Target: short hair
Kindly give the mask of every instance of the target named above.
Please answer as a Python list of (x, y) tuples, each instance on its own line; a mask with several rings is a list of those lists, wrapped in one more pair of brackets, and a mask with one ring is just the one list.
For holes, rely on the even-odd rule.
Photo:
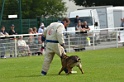
[(4, 28), (5, 30), (5, 26), (3, 26), (2, 25), (1, 30)]
[(35, 27), (33, 27), (33, 30), (37, 30), (37, 28)]
[(28, 30), (29, 32), (34, 29), (30, 28)]
[(0, 27), (3, 28), (5, 28), (5, 26)]
[(66, 21), (68, 24), (70, 22), (69, 18), (66, 17), (62, 19), (62, 21)]
[(14, 27), (16, 25), (12, 24), (11, 27)]
[(76, 15), (76, 18), (80, 16)]

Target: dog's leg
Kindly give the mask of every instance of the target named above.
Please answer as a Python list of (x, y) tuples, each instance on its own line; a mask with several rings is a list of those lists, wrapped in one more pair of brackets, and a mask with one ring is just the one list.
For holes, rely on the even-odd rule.
[(62, 67), (58, 74), (59, 76), (61, 73), (64, 69), (64, 67)]
[(71, 74), (72, 68), (70, 65), (70, 64), (67, 65), (68, 73), (66, 74)]
[(70, 67), (66, 68), (68, 69), (68, 73), (66, 74), (71, 74), (71, 68)]
[(80, 62), (77, 66), (80, 70), (83, 75), (84, 73), (84, 71), (83, 71), (81, 63)]
[(74, 67), (71, 67), (70, 70), (70, 74), (72, 74), (72, 68)]

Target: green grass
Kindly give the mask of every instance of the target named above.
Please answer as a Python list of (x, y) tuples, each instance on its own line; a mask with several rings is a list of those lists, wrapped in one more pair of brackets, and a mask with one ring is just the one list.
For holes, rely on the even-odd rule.
[(81, 73), (77, 67), (76, 67), (73, 69), (79, 73), (69, 75), (65, 75), (63, 71), (61, 75), (57, 75), (61, 67), (60, 62), (60, 60), (58, 56), (55, 56), (50, 68), (48, 72), (47, 76), (41, 76), (40, 73), (43, 61), (43, 56), (39, 56), (23, 57), (16, 58), (0, 59), (0, 82), (124, 82), (124, 48), (113, 48), (109, 49), (106, 49), (89, 51), (77, 52), (72, 53), (68, 53), (68, 55), (77, 55), (81, 58), (83, 66), (84, 74), (81, 74)]

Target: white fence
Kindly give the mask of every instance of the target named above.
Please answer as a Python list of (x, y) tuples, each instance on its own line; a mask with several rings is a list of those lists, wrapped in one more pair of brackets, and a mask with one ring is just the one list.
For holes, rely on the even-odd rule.
[[(123, 41), (124, 43), (124, 30), (120, 30), (120, 29), (124, 29), (124, 27), (118, 27), (114, 28), (109, 28), (101, 29), (93, 30), (93, 31), (88, 33), (88, 36), (84, 36), (84, 35), (77, 31), (71, 32), (73, 31), (68, 32), (67, 31), (65, 35), (67, 36), (65, 37), (66, 43), (66, 48), (68, 52), (78, 51), (89, 50), (101, 49), (106, 48), (116, 47), (117, 48), (123, 46), (124, 46)], [(89, 46), (89, 41), (90, 41), (90, 45)], [(90, 37), (90, 40), (89, 39)]]
[[(88, 33), (88, 36), (81, 33), (77, 31), (73, 32), (66, 32), (64, 33), (65, 37), (65, 42), (66, 42), (65, 44), (67, 52), (81, 51), (86, 50), (90, 50), (101, 49), (114, 47), (116, 48), (124, 46), (123, 42), (124, 40), (124, 30), (118, 30), (123, 28), (124, 28), (124, 27), (120, 27), (113, 29), (114, 28), (106, 29), (98, 29)], [(33, 55), (42, 54), (43, 45), (41, 41), (40, 43), (41, 37), (40, 39), (41, 35), (40, 37), (41, 34), (21, 34), (19, 35), (12, 35), (4, 37), (1, 37), (0, 35), (0, 57), (2, 54), (6, 54), (4, 55), (8, 57), (13, 57), (29, 55), (29, 51), (30, 51), (30, 55)], [(26, 48), (22, 47), (19, 47), (18, 45), (19, 37), (22, 36), (23, 36), (23, 40), (27, 43), (27, 47)], [(119, 37), (120, 36), (122, 37)]]
[[(4, 55), (8, 57), (10, 56), (11, 57), (23, 56), (30, 55), (34, 55), (38, 54), (38, 55), (42, 54), (42, 51), (43, 45), (41, 41), (41, 34), (37, 33), (39, 34), (27, 34), (13, 35), (8, 36), (4, 37), (0, 37), (0, 56), (3, 56)], [(22, 41), (22, 45), (21, 42), (18, 41)], [(26, 41), (26, 45), (25, 43)], [(26, 46), (23, 46), (24, 45)]]

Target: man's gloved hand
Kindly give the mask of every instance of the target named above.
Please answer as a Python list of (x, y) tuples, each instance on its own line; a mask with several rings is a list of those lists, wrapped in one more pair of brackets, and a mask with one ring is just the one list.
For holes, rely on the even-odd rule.
[(65, 46), (64, 42), (63, 44), (59, 44), (64, 48), (65, 52), (67, 52)]
[(64, 43), (59, 45), (63, 46), (61, 47), (64, 47), (65, 44)]

